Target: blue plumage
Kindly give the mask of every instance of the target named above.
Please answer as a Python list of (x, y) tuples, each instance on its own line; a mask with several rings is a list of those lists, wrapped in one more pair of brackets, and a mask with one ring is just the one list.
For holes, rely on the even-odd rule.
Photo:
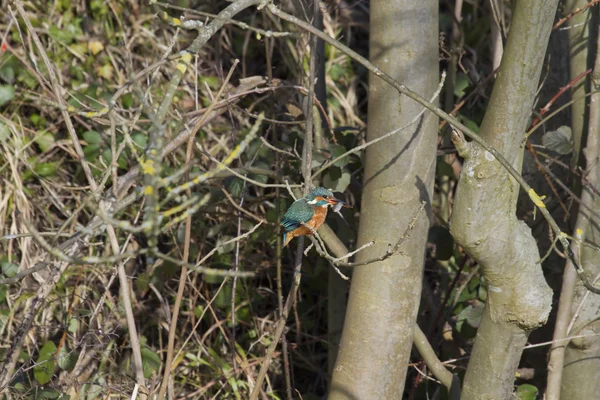
[(284, 230), (283, 239), (284, 247), (293, 237), (310, 234), (310, 229), (302, 225), (307, 224), (316, 230), (324, 222), (327, 212), (327, 208), (329, 205), (341, 203), (348, 207), (343, 201), (336, 199), (333, 193), (329, 190), (322, 187), (317, 187), (306, 196), (297, 200), (289, 207), (282, 220), (281, 224)]

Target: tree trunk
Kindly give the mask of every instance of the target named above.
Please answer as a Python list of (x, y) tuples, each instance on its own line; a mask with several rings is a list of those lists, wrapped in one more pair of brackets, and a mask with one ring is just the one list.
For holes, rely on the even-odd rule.
[[(525, 223), (517, 219), (515, 213), (519, 187), (492, 155), (473, 143), (468, 143), (457, 137), (456, 144), (465, 161), (457, 190), (451, 222), (451, 232), (469, 255), (479, 262), (488, 285), (488, 301), (477, 335), (463, 386), (463, 399), (511, 399), (516, 370), (529, 333), (546, 322), (551, 306), (552, 293), (545, 280), (539, 263), (540, 257), (535, 239)], [(514, 11), (510, 32), (498, 75), (480, 132), (482, 138), (502, 153), (515, 169), (520, 170), (522, 166), (524, 134), (535, 96), (558, 0), (519, 0)]]
[[(570, 341), (565, 353), (561, 392), (561, 399), (580, 399), (584, 400), (597, 398), (600, 391), (600, 338), (597, 334), (600, 330), (600, 322), (598, 318), (600, 307), (600, 296), (589, 292), (578, 278), (575, 288), (575, 292), (571, 306), (571, 316), (575, 318), (572, 328), (567, 332), (567, 336), (589, 336), (584, 338), (577, 338)], [(582, 196), (582, 204), (579, 211), (578, 226), (581, 221), (581, 231), (576, 232), (582, 239), (595, 246), (600, 246), (600, 220), (597, 215), (600, 208), (600, 196), (591, 187), (600, 188), (600, 93), (595, 93), (590, 97), (589, 126), (586, 148), (584, 154), (587, 166), (586, 175), (589, 184), (583, 187)], [(600, 259), (596, 249), (581, 246), (581, 263), (590, 279), (593, 282), (600, 272)], [(598, 38), (592, 84), (592, 91), (600, 91), (600, 38)], [(590, 209), (595, 211), (595, 215), (591, 214)]]
[[(425, 216), (421, 215), (415, 228), (400, 248), (401, 252), (383, 261), (355, 268), (352, 279), (348, 307), (338, 357), (333, 374), (330, 399), (401, 399), (412, 342), (412, 334), (420, 299), (425, 245), (429, 223)], [(437, 118), (426, 113), (416, 124), (366, 150), (364, 188), (362, 199), (358, 246), (374, 239), (376, 244), (359, 253), (356, 262), (385, 254), (389, 244), (394, 245), (405, 230), (422, 201), (430, 203), (435, 169), (435, 155), (437, 139)], [(434, 94), (439, 78), (438, 55), (438, 2), (431, 0), (373, 0), (371, 4), (370, 19), (370, 57), (372, 62), (397, 80), (409, 84), (411, 88), (427, 98)], [(371, 74), (369, 85), (368, 140), (373, 140), (392, 130), (408, 123), (421, 110), (420, 106)]]
[[(549, 354), (547, 387), (545, 393), (547, 400), (560, 400), (565, 358), (565, 351), (570, 343), (562, 339), (570, 335), (568, 330), (576, 305), (574, 296), (581, 300), (582, 292), (588, 291), (582, 287), (575, 292), (576, 285), (581, 283), (571, 262), (567, 261), (565, 266), (555, 327), (553, 337), (554, 341)], [(594, 53), (590, 49), (590, 35), (592, 19), (592, 14), (589, 9), (575, 15), (567, 22), (569, 43), (569, 56), (570, 78), (573, 79), (588, 69), (592, 63), (588, 57)], [(571, 165), (585, 167), (585, 161), (580, 156), (582, 146), (585, 142), (587, 122), (587, 114), (586, 110), (589, 104), (594, 107), (589, 98), (582, 98), (589, 90), (587, 77), (578, 82), (571, 90), (571, 98), (576, 101), (570, 106), (573, 147), (573, 156), (571, 160)], [(575, 223), (574, 232), (586, 230), (589, 223), (590, 214), (586, 208), (591, 206), (592, 198), (589, 189), (583, 189), (577, 180), (573, 189), (576, 194), (581, 193), (581, 207), (574, 203), (572, 219)], [(587, 0), (567, 0), (563, 12), (565, 16), (586, 5)], [(579, 385), (580, 381), (571, 373), (568, 386)], [(575, 242), (571, 244), (575, 254), (581, 254), (580, 246)], [(579, 373), (577, 365), (570, 365), (569, 370)], [(588, 366), (580, 364), (586, 372)], [(595, 387), (591, 383), (585, 387)]]

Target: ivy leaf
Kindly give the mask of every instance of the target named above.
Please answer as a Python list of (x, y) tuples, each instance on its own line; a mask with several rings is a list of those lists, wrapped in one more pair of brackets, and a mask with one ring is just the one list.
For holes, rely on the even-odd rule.
[(59, 164), (58, 162), (52, 162), (48, 163), (43, 163), (37, 164), (34, 168), (34, 172), (41, 177), (48, 177), (55, 176), (57, 171), (57, 168)]
[(36, 365), (34, 368), (34, 377), (41, 385), (45, 385), (51, 380), (54, 370), (55, 363), (54, 360), (54, 355), (56, 351), (56, 346), (53, 341), (49, 341), (44, 344), (39, 353), (38, 359), (36, 361)]
[(152, 374), (157, 371), (161, 364), (161, 361), (159, 357), (154, 351), (147, 347), (143, 347), (141, 350), (144, 377), (147, 379), (152, 377)]
[(351, 174), (346, 171), (341, 171), (337, 168), (331, 168), (328, 173), (324, 175), (323, 181), (323, 185), (328, 188), (335, 192), (344, 192), (349, 185), (351, 181)]
[(13, 99), (15, 95), (15, 91), (14, 86), (10, 85), (0, 85), (0, 106), (4, 105), (5, 103), (9, 102)]
[(463, 325), (465, 321), (469, 326), (474, 328), (478, 328), (482, 317), (484, 308), (484, 304), (479, 302), (474, 301), (472, 306), (471, 304), (466, 307), (461, 311), (457, 317), (457, 328), (460, 332)]
[(144, 149), (146, 148), (147, 140), (147, 135), (144, 134), (140, 132), (136, 132), (131, 135), (131, 137), (133, 141), (139, 148)]
[(94, 55), (96, 55), (103, 51), (104, 49), (102, 42), (98, 41), (89, 41), (88, 44), (88, 51)]
[[(327, 149), (331, 152), (331, 160), (333, 160), (345, 153), (347, 152), (346, 148), (342, 145), (330, 144)], [(334, 163), (334, 165), (340, 168), (342, 168), (347, 165), (349, 161), (349, 157), (345, 156), (339, 160)]]
[(551, 150), (563, 155), (570, 154), (573, 150), (573, 145), (571, 141), (572, 136), (572, 132), (570, 127), (566, 126), (562, 126), (554, 131), (550, 131), (543, 135), (542, 140), (543, 145), (549, 150)]
[(537, 387), (534, 386), (530, 384), (523, 384), (518, 387), (516, 391), (516, 397), (520, 400), (536, 400), (539, 391), (538, 391)]
[(53, 134), (49, 132), (45, 132), (35, 138), (35, 142), (37, 143), (39, 147), (42, 152), (45, 152), (50, 149), (55, 142), (55, 139)]
[(65, 345), (60, 348), (57, 358), (57, 363), (60, 369), (70, 372), (74, 368), (78, 358), (78, 354), (67, 347), (67, 345)]
[(100, 144), (103, 142), (101, 134), (96, 131), (90, 130), (83, 133), (83, 138), (89, 145), (96, 144)]
[(1, 265), (2, 272), (6, 277), (11, 278), (13, 277), (18, 273), (19, 267), (17, 264), (11, 263), (7, 261), (3, 261), (0, 263)]
[(459, 98), (462, 98), (466, 93), (466, 89), (469, 87), (470, 83), (466, 75), (462, 73), (459, 73), (456, 78), (456, 82), (454, 88), (454, 95)]

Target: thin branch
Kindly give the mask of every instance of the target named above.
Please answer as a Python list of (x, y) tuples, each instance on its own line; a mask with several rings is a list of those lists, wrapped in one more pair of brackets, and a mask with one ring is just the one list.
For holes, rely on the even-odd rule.
[(267, 223), (265, 220), (253, 214), (249, 211), (245, 209), (240, 205), (235, 202), (231, 195), (225, 188), (221, 188), (221, 190), (225, 195), (234, 208), (235, 208), (257, 222), (266, 223)]
[(600, 0), (592, 0), (587, 4), (583, 7), (579, 8), (575, 10), (570, 13), (566, 17), (562, 18), (559, 20), (553, 25), (552, 30), (556, 30), (557, 29), (563, 24), (572, 18), (576, 15), (586, 10), (591, 7), (600, 2)]
[(451, 373), (438, 358), (433, 349), (426, 336), (417, 324), (415, 324), (413, 332), (414, 336), (414, 346), (416, 347), (424, 361), (433, 374), (447, 389), (450, 394), (450, 399), (458, 400), (460, 396), (460, 381), (457, 376)]
[[(405, 240), (409, 237), (409, 233), (415, 226), (419, 216), (424, 210), (426, 202), (422, 201), (420, 206), (413, 216), (404, 233), (392, 248), (390, 243), (386, 252), (380, 256), (361, 262), (341, 262), (338, 260), (347, 258), (353, 253), (349, 253), (343, 257), (335, 258), (330, 255), (323, 248), (323, 252), (319, 254), (335, 266), (344, 267), (354, 267), (366, 265), (376, 262), (382, 261), (390, 257), (394, 254), (398, 252), (400, 247)], [(319, 239), (321, 244), (323, 242), (317, 232), (311, 227), (305, 224), (302, 224), (310, 229), (311, 229), (313, 235)], [(354, 251), (355, 254), (357, 251), (370, 246), (374, 242), (370, 242), (363, 246), (359, 249)], [(318, 247), (317, 250), (319, 252)]]

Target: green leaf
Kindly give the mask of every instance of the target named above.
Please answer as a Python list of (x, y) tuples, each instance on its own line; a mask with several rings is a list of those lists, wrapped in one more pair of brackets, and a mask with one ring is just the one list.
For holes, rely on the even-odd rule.
[(345, 72), (344, 67), (336, 63), (332, 65), (329, 69), (329, 73), (332, 80), (337, 81), (344, 73)]
[(477, 133), (478, 131), (479, 133), (479, 127), (476, 122), (468, 118), (461, 114), (459, 114), (458, 117), (459, 121), (460, 121), (467, 127)]
[(83, 133), (83, 137), (84, 139), (89, 145), (94, 144), (100, 144), (103, 142), (101, 134), (96, 131), (90, 130)]
[(68, 327), (68, 331), (72, 333), (76, 333), (77, 332), (79, 327), (79, 323), (78, 319), (73, 317), (73, 318), (70, 319)]
[[(2, 303), (6, 300), (8, 288), (8, 285), (1, 285), (0, 288), (0, 303)], [(2, 324), (0, 324), (0, 330), (2, 330)], [(0, 321), (2, 321), (2, 318), (0, 314)], [(2, 311), (1, 309), (0, 311)]]
[(466, 94), (466, 90), (469, 86), (470, 84), (467, 76), (463, 73), (459, 73), (456, 78), (456, 82), (454, 88), (454, 95), (459, 98), (461, 98)]
[[(328, 145), (328, 149), (331, 153), (331, 160), (333, 160), (345, 153), (347, 152), (347, 150), (344, 146), (333, 144)], [(349, 158), (350, 157), (346, 156), (332, 164), (338, 167), (342, 168), (347, 165), (349, 161)]]
[(56, 351), (56, 346), (53, 341), (49, 341), (44, 344), (39, 353), (39, 355), (36, 361), (36, 365), (34, 368), (34, 377), (41, 385), (45, 385), (51, 380), (54, 370), (54, 355)]
[(205, 82), (208, 86), (212, 89), (219, 89), (221, 85), (221, 79), (217, 76), (202, 76), (204, 77), (199, 77), (199, 83), (202, 88)]
[(232, 286), (230, 283), (226, 283), (216, 296), (214, 303), (216, 307), (222, 310), (228, 310), (231, 308)]
[(35, 142), (37, 143), (43, 153), (50, 149), (55, 142), (55, 139), (53, 134), (49, 132), (46, 132), (40, 135), (39, 135), (35, 138)]
[(144, 273), (139, 274), (137, 279), (135, 280), (136, 284), (136, 288), (138, 292), (144, 292), (150, 288), (149, 284), (151, 283), (150, 279), (152, 278), (148, 272), (144, 272)]
[(195, 314), (196, 318), (200, 318), (202, 315), (204, 311), (204, 306), (202, 305), (197, 305), (194, 309), (194, 316)]
[(35, 173), (41, 177), (48, 177), (55, 176), (56, 174), (57, 168), (59, 164), (58, 162), (52, 162), (50, 163), (42, 163), (35, 165), (34, 169), (33, 169)]
[(0, 262), (2, 272), (7, 278), (11, 278), (15, 276), (18, 272), (19, 271), (19, 267), (17, 264), (11, 263), (7, 261)]
[(132, 93), (126, 93), (121, 97), (122, 107), (125, 109), (130, 109), (133, 105), (133, 97)]
[(335, 192), (344, 192), (350, 183), (351, 181), (351, 174), (347, 171), (341, 171), (337, 168), (331, 168), (328, 173), (324, 175), (323, 180), (323, 185), (328, 188), (329, 188)]
[(0, 65), (0, 79), (6, 82), (6, 83), (13, 84), (15, 80), (15, 70), (22, 68), (22, 64), (18, 60), (17, 58), (12, 55), (4, 57)]
[(97, 161), (97, 157), (99, 156), (100, 150), (100, 145), (98, 144), (92, 144), (84, 147), (83, 150), (85, 156), (88, 161)]
[(225, 179), (225, 185), (227, 190), (234, 199), (240, 197), (242, 193), (243, 187), (243, 182), (240, 178), (234, 177), (229, 177)]
[(1, 106), (10, 101), (14, 98), (15, 94), (15, 90), (13, 86), (11, 85), (0, 85), (0, 106)]
[(81, 32), (80, 28), (73, 24), (65, 25), (62, 29), (53, 24), (48, 30), (48, 34), (54, 39), (63, 42), (68, 45), (72, 43), (76, 35), (80, 34)]
[(67, 395), (64, 395), (58, 391), (57, 390), (48, 388), (43, 390), (38, 394), (38, 398), (41, 399), (58, 399), (60, 398), (61, 400), (71, 398)]
[(313, 152), (313, 155), (311, 163), (311, 169), (315, 169), (319, 168), (325, 163), (326, 159), (325, 155), (320, 151), (316, 152)]
[(233, 242), (226, 244), (222, 244), (232, 239), (234, 237), (227, 235), (225, 235), (220, 237), (217, 241), (216, 245), (218, 254), (222, 254), (232, 252), (235, 248), (236, 244)]
[(76, 364), (78, 358), (78, 354), (74, 351), (71, 350), (65, 345), (60, 348), (57, 358), (57, 363), (60, 369), (68, 372), (72, 371)]
[(8, 127), (5, 124), (1, 123), (0, 124), (0, 142), (4, 142), (9, 136), (10, 135), (10, 131)]
[(537, 388), (537, 387), (534, 386), (530, 384), (523, 384), (518, 387), (516, 391), (516, 397), (520, 400), (536, 400), (539, 392)]
[(131, 135), (131, 137), (134, 143), (142, 149), (145, 149), (147, 142), (147, 135), (144, 134), (140, 132), (136, 132)]
[(153, 373), (158, 370), (161, 364), (161, 361), (159, 357), (154, 351), (147, 347), (143, 347), (141, 350), (142, 359), (144, 376), (146, 379), (151, 378)]
[(566, 126), (560, 126), (557, 130), (548, 132), (543, 135), (542, 140), (543, 145), (549, 150), (554, 151), (560, 154), (565, 155), (571, 153), (573, 150), (573, 145), (571, 140), (572, 136), (572, 132), (570, 127)]
[(473, 305), (469, 305), (462, 311), (460, 313), (457, 318), (457, 328), (459, 332), (464, 322), (467, 322), (470, 326), (474, 328), (478, 328), (483, 314), (484, 307), (483, 303), (477, 302)]
[[(117, 164), (118, 168), (123, 169), (127, 169), (127, 153), (125, 149), (124, 149), (119, 157), (117, 161)], [(102, 152), (102, 156), (106, 164), (109, 165), (112, 161), (112, 152), (110, 149), (106, 149)]]

